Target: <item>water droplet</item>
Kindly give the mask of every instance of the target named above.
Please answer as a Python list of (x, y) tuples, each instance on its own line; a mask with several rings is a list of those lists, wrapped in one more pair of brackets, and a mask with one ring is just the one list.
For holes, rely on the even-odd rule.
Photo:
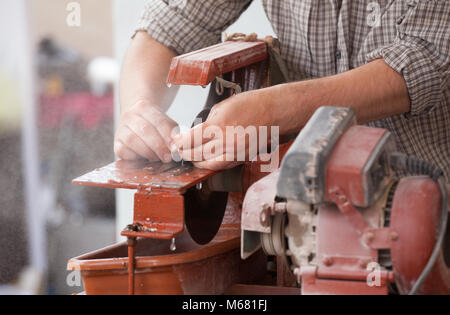
[(172, 238), (171, 245), (170, 244), (170, 249), (172, 252), (176, 251), (176, 242), (175, 238)]

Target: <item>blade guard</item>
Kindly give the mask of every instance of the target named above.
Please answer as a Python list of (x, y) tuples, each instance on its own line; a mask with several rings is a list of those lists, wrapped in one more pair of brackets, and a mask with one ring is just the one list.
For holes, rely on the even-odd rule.
[(268, 48), (265, 42), (257, 42), (229, 41), (197, 51), (174, 58), (170, 67), (167, 83), (177, 85), (187, 85), (206, 86), (212, 82), (215, 78), (223, 74), (238, 70), (265, 60), (268, 58)]

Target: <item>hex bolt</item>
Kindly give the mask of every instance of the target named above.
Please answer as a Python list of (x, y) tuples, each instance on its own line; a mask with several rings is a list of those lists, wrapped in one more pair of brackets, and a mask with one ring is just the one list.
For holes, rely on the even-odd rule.
[(374, 241), (375, 237), (374, 233), (373, 232), (369, 232), (365, 234), (365, 239), (367, 243), (370, 243)]
[(371, 261), (370, 260), (366, 260), (362, 259), (361, 261), (360, 259), (360, 266), (362, 269), (366, 269), (368, 265), (369, 265)]
[(334, 262), (334, 261), (331, 257), (327, 257), (323, 259), (323, 264), (328, 267), (332, 266)]
[(397, 232), (392, 232), (391, 235), (391, 240), (393, 241), (397, 241), (399, 238), (399, 236)]
[(341, 195), (340, 197), (339, 195), (339, 200), (343, 203), (347, 203), (348, 201), (347, 197), (345, 195)]

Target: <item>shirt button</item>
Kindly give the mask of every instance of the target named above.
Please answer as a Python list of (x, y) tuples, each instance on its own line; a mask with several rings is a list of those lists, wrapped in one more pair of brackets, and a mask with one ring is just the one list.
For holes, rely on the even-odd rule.
[(336, 55), (336, 59), (338, 60), (342, 58), (342, 54), (341, 51), (337, 51), (335, 57)]

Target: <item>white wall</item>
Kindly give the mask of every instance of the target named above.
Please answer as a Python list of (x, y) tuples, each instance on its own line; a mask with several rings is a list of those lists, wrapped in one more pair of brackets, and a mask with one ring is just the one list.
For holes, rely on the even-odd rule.
[[(122, 60), (129, 43), (135, 25), (141, 12), (146, 0), (114, 0), (115, 47), (115, 54), (118, 59)], [(208, 90), (200, 87), (182, 87), (168, 113), (173, 119), (183, 126), (190, 126), (196, 116), (203, 106), (205, 102)], [(251, 6), (236, 23), (227, 30), (228, 35), (235, 32), (248, 33), (256, 32), (261, 38), (270, 35), (274, 35), (272, 28), (266, 17), (260, 0), (255, 0)], [(120, 231), (128, 224), (132, 222), (133, 198), (134, 191), (129, 191), (117, 190), (117, 236), (120, 241)]]
[[(22, 157), (24, 168), (24, 184), (26, 207), (25, 217), (28, 237), (29, 257), (30, 267), (39, 272), (45, 272), (47, 267), (46, 258), (46, 245), (45, 222), (43, 214), (40, 191), (39, 167), (36, 126), (36, 114), (33, 65), (33, 51), (31, 43), (28, 13), (28, 3), (24, 0), (1, 0), (0, 5), (0, 41), (2, 46), (0, 50), (0, 80), (2, 75), (10, 81), (7, 85), (8, 91), (0, 92), (0, 106), (4, 113), (8, 112), (19, 113), (14, 115), (17, 122), (21, 121), (22, 129)], [(7, 119), (13, 119), (13, 116), (5, 116), (5, 121), (0, 121), (3, 124), (8, 124)], [(23, 115), (19, 120), (20, 111)], [(15, 102), (9, 103), (10, 99)]]

